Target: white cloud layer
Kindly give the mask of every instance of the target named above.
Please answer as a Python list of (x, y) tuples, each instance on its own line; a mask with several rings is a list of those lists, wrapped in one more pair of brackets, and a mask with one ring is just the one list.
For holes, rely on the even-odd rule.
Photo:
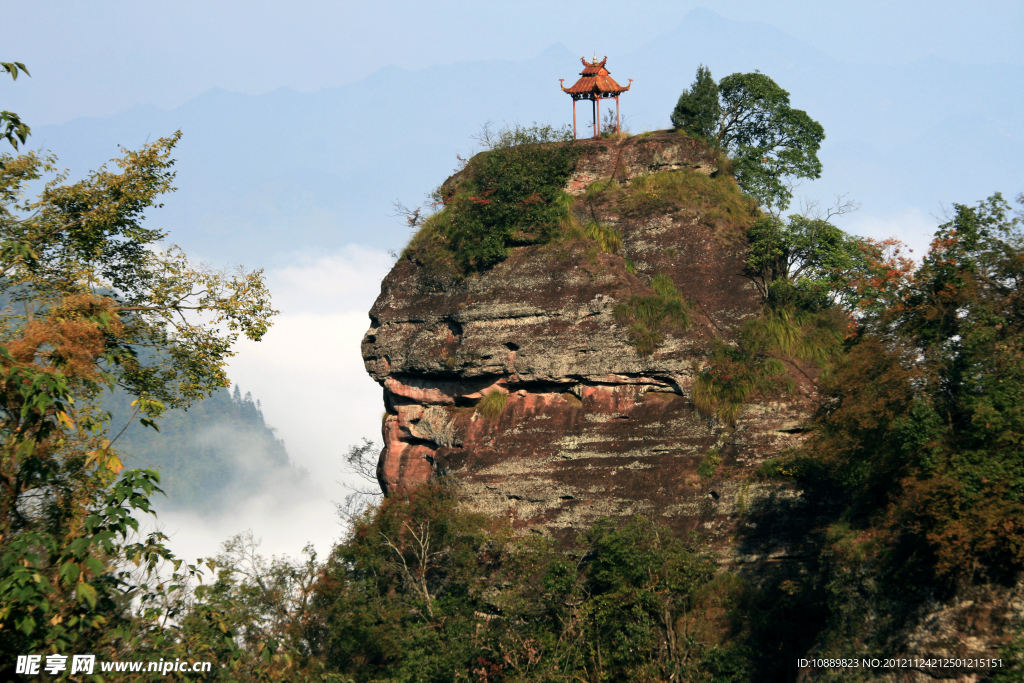
[(160, 525), (172, 538), (171, 546), (180, 557), (191, 558), (215, 554), (219, 544), (234, 534), (250, 529), (263, 540), (264, 553), (296, 556), (309, 541), (324, 555), (341, 532), (332, 502), (343, 499), (341, 454), (363, 437), (379, 440), (380, 413), (383, 409), (380, 390), (364, 371), (359, 344), (369, 324), (368, 312), (379, 292), (379, 284), (394, 262), (387, 254), (353, 245), (330, 255), (295, 254), (288, 265), (267, 272), (267, 280), (280, 314), (262, 342), (240, 341), (228, 372), (233, 381), (260, 401), (266, 421), (285, 442), (292, 463), (309, 471), (314, 487), (267, 492), (243, 501), (229, 514), (207, 518), (189, 513), (161, 513)]
[(169, 537), (169, 545), (176, 555), (191, 562), (201, 558), (212, 558), (218, 554), (221, 544), (233, 536), (251, 530), (257, 540), (261, 541), (260, 553), (266, 556), (283, 556), (298, 557), (306, 544), (312, 544), (321, 558), (326, 556), (343, 531), (330, 496), (312, 487), (287, 487), (269, 491), (243, 500), (230, 515), (206, 516), (187, 511), (160, 512), (155, 520), (151, 517), (143, 521), (143, 532), (157, 527)]
[(268, 272), (268, 282), (273, 293), (275, 306), (286, 316), (301, 313), (355, 313), (366, 319), (370, 307), (380, 291), (380, 282), (393, 265), (393, 260), (387, 253), (355, 245), (350, 245), (335, 253), (323, 256), (308, 252), (298, 252), (292, 258), (292, 264)]

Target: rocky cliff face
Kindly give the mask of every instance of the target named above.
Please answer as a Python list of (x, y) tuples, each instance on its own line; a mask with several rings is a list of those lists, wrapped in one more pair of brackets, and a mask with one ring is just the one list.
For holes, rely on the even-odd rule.
[[(805, 368), (792, 368), (800, 390), (787, 397), (762, 398), (745, 405), (733, 426), (699, 414), (690, 399), (691, 385), (711, 338), (733, 339), (741, 322), (759, 310), (758, 294), (743, 273), (744, 242), (729, 237), (708, 207), (688, 207), (629, 218), (579, 201), (576, 209), (620, 230), (623, 244), (617, 254), (601, 253), (585, 242), (520, 247), (495, 268), (465, 279), (447, 278), (403, 258), (383, 282), (362, 347), (366, 370), (384, 388), (383, 448), (377, 473), (385, 493), (407, 490), (442, 473), (454, 476), (469, 501), (483, 511), (508, 517), (517, 528), (568, 535), (601, 516), (649, 513), (663, 516), (679, 529), (705, 528), (735, 561), (795, 553), (800, 538), (786, 538), (781, 524), (741, 545), (728, 542), (739, 528), (756, 528), (758, 509), (784, 510), (799, 504), (799, 494), (778, 483), (766, 483), (753, 476), (758, 465), (795, 442), (814, 402), (815, 386)], [(709, 175), (717, 170), (717, 155), (692, 140), (667, 133), (619, 141), (589, 141), (566, 190), (579, 196), (592, 182), (613, 178), (620, 182), (663, 170)], [(693, 323), (684, 334), (668, 335), (652, 355), (641, 358), (612, 314), (615, 305), (646, 293), (653, 274), (666, 273), (693, 308)], [(502, 392), (507, 400), (499, 415), (489, 419), (474, 408), (485, 392)]]

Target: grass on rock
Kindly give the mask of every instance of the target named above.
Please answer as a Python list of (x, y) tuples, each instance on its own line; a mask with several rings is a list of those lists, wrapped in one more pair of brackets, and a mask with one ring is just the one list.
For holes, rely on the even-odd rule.
[(653, 296), (634, 296), (627, 303), (616, 305), (613, 314), (617, 323), (628, 326), (627, 334), (629, 342), (642, 358), (651, 355), (656, 347), (664, 343), (664, 334), (673, 331), (681, 331), (687, 329), (691, 321), (690, 306), (683, 298), (667, 275), (659, 273), (652, 279), (650, 287), (655, 292)]
[(496, 419), (503, 411), (507, 403), (507, 394), (497, 389), (495, 389), (483, 395), (475, 407), (476, 411), (486, 419), (491, 420)]

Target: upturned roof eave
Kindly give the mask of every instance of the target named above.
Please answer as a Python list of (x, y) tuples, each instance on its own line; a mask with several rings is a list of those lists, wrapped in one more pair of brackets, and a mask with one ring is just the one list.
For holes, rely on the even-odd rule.
[[(562, 91), (574, 95), (584, 96), (590, 95), (616, 96), (622, 93), (630, 90), (632, 78), (630, 84), (624, 87), (618, 84), (613, 82), (616, 87), (603, 87), (596, 83), (590, 82), (591, 83), (584, 82), (584, 79), (580, 79), (577, 83), (568, 88), (561, 86)], [(586, 79), (591, 81), (594, 79)]]

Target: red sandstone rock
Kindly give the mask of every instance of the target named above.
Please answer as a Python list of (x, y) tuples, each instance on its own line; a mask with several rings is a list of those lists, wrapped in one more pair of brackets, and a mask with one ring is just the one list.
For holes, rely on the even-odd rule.
[[(700, 416), (689, 399), (690, 386), (711, 338), (732, 340), (743, 321), (759, 311), (759, 296), (743, 272), (744, 246), (723, 238), (715, 225), (689, 211), (630, 219), (604, 214), (599, 219), (616, 224), (624, 240), (619, 254), (587, 254), (586, 244), (519, 247), (508, 259), (488, 271), (461, 281), (445, 279), (410, 261), (401, 259), (383, 282), (362, 347), (367, 372), (385, 389), (384, 447), (377, 473), (385, 493), (406, 490), (442, 473), (454, 475), (471, 505), (510, 519), (516, 527), (569, 535), (601, 516), (645, 513), (663, 516), (679, 529), (704, 528), (738, 561), (792, 554), (798, 541), (770, 530), (762, 544), (729, 545), (737, 530), (756, 527), (760, 508), (798, 504), (799, 495), (784, 485), (759, 481), (753, 474), (759, 464), (794, 443), (815, 399), (813, 374), (793, 366), (800, 390), (796, 396), (759, 398), (744, 406), (734, 427)], [(593, 181), (614, 176), (621, 180), (664, 169), (709, 174), (716, 170), (717, 156), (692, 140), (671, 133), (622, 141), (594, 141), (567, 187), (577, 194)], [(694, 308), (694, 322), (685, 333), (668, 337), (652, 356), (640, 357), (613, 316), (614, 306), (636, 295), (651, 295), (646, 283), (656, 272), (666, 273)], [(490, 421), (471, 408), (477, 399), (494, 388), (508, 393), (505, 409)], [(696, 470), (711, 448), (723, 456), (716, 476), (702, 481)], [(625, 258), (633, 260), (636, 275), (626, 272)]]

